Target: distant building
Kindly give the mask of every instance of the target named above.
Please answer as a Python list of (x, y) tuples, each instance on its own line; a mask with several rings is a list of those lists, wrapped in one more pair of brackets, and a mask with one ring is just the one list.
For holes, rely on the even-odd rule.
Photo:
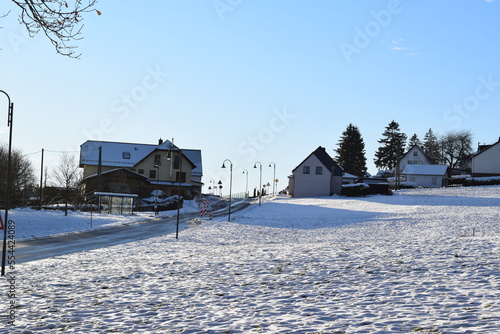
[(157, 145), (118, 142), (98, 141), (89, 140), (81, 145), (80, 154), (80, 166), (83, 170), (83, 180), (86, 193), (96, 192), (109, 192), (131, 194), (137, 194), (141, 197), (148, 197), (154, 190), (159, 190), (167, 197), (179, 194), (185, 198), (191, 198), (201, 193), (202, 163), (201, 150), (186, 149), (180, 149), (171, 142), (160, 140)]
[(345, 184), (354, 184), (358, 178), (358, 177), (349, 173), (345, 173), (344, 171), (343, 175), (343, 179), (342, 183)]
[(308, 156), (294, 169), (289, 177), (289, 194), (293, 197), (319, 197), (330, 196), (333, 194), (340, 194), (343, 180), (343, 169), (329, 156), (324, 148), (320, 146)]
[(443, 187), (448, 185), (448, 181), (450, 177), (449, 172), (448, 166), (444, 165), (407, 165), (401, 174), (406, 178), (406, 182), (410, 182), (415, 183), (415, 186), (432, 188), (437, 187)]
[(496, 143), (489, 145), (479, 145), (478, 150), (472, 157), (472, 176), (500, 176), (500, 138)]
[(436, 164), (418, 145), (413, 145), (402, 157), (399, 162), (400, 175), (408, 165), (431, 165)]

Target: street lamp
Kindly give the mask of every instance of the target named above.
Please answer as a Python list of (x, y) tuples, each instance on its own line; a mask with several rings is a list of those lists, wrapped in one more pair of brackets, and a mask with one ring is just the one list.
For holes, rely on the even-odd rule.
[(2, 261), (1, 276), (5, 275), (6, 256), (7, 250), (6, 246), (7, 240), (7, 234), (9, 221), (8, 220), (8, 212), (10, 204), (10, 199), (11, 177), (11, 162), (12, 140), (12, 133), (13, 111), (13, 102), (11, 102), (10, 97), (5, 91), (1, 90), (0, 89), (0, 93), (5, 94), (8, 100), (8, 122), (7, 126), (10, 127), (9, 134), (8, 162), (7, 171), (6, 196), (5, 207), (5, 211), (4, 228)]
[(273, 175), (273, 196), (275, 196), (275, 188), (276, 180), (275, 176), (276, 168), (276, 164), (274, 162), (270, 162), (269, 167), (272, 167), (272, 164), (274, 168)]
[(246, 185), (245, 198), (248, 198), (249, 197), (248, 192), (248, 171), (249, 170), (245, 169), (243, 170), (243, 174), (246, 174)]
[[(178, 176), (175, 177), (178, 178), (178, 191), (177, 197), (178, 195), (177, 206), (177, 210), (176, 229), (176, 239), (178, 239), (179, 232), (180, 214), (180, 198), (181, 200), (180, 191), (181, 187), (182, 171), (182, 153), (181, 149), (177, 148), (178, 149), (179, 157), (179, 169)], [(174, 160), (173, 155), (171, 152), (173, 144), (173, 140), (172, 138), (172, 143), (169, 150), (167, 157), (166, 156), (167, 160)], [(171, 163), (171, 165), (170, 174), (172, 171), (172, 166), (176, 167), (174, 166), (176, 165)]]
[(231, 161), (232, 160), (226, 159), (223, 162), (221, 169), (222, 168), (227, 168), (225, 167), (225, 163), (227, 160), (230, 164), (230, 181), (229, 198), (229, 202), (228, 217), (228, 221), (230, 221), (231, 215), (231, 202), (232, 184), (232, 175), (233, 165)]
[(159, 170), (160, 166), (159, 162), (157, 162), (154, 167), (157, 169), (156, 176), (156, 184), (155, 201), (155, 214), (156, 216), (159, 212), (158, 207), (158, 202), (159, 184)]
[[(262, 164), (258, 161), (254, 163), (254, 167), (252, 168), (257, 168), (257, 164), (261, 165), (260, 166), (260, 174), (259, 187), (261, 187), (262, 181)], [(259, 189), (259, 206), (261, 206), (262, 189)]]

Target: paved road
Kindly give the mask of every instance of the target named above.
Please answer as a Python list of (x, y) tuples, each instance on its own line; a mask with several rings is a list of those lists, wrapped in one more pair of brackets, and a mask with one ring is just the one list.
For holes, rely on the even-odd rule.
[[(28, 262), (51, 257), (77, 252), (116, 245), (169, 234), (175, 239), (176, 225), (177, 218), (174, 216), (166, 218), (153, 220), (145, 222), (122, 226), (77, 233), (58, 237), (50, 237), (20, 242), (16, 242), (15, 254), (17, 263)], [(181, 214), (179, 222), (179, 230), (185, 229), (192, 224), (196, 224), (195, 219), (200, 215), (192, 213), (190, 214)], [(251, 199), (235, 201), (231, 207), (231, 211), (234, 212), (246, 207), (252, 203)], [(214, 217), (221, 217), (228, 214), (228, 207), (214, 212)]]

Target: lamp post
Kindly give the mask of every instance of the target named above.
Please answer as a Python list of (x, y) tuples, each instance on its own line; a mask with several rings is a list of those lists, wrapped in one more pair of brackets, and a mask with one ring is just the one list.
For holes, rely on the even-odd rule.
[(276, 168), (276, 163), (272, 162), (270, 162), (269, 167), (271, 167), (273, 166), (274, 171), (273, 169), (273, 196), (275, 196), (275, 188), (276, 180), (275, 176)]
[(156, 176), (156, 184), (155, 201), (155, 214), (156, 216), (159, 212), (158, 207), (158, 201), (159, 183), (159, 170), (160, 166), (158, 162), (157, 162), (154, 167), (156, 167), (157, 171)]
[(262, 164), (258, 161), (254, 163), (254, 167), (252, 168), (257, 168), (257, 164), (259, 164), (260, 168), (260, 173), (259, 188), (259, 206), (261, 206), (262, 189), (263, 188), (260, 188), (262, 184)]
[(222, 168), (226, 168), (225, 166), (225, 162), (228, 161), (230, 165), (230, 179), (229, 198), (229, 202), (228, 217), (228, 221), (230, 221), (231, 215), (231, 203), (232, 185), (232, 175), (233, 165), (231, 161), (232, 160), (226, 159), (223, 162), (221, 169)]
[[(177, 148), (178, 149), (179, 157), (179, 171), (177, 175), (176, 173), (176, 177), (178, 180), (178, 188), (177, 192), (178, 192), (177, 208), (176, 229), (176, 239), (178, 239), (179, 232), (180, 216), (180, 197), (181, 199), (180, 192), (181, 187), (182, 171), (182, 153), (181, 149)], [(172, 143), (169, 150), (168, 154), (166, 158), (171, 161), (175, 160), (172, 153), (171, 154), (173, 144), (173, 140), (172, 138)], [(172, 170), (172, 166), (175, 167), (175, 162), (173, 165), (171, 162), (170, 174), (171, 176)]]
[(9, 223), (8, 218), (8, 212), (10, 204), (10, 199), (11, 177), (11, 162), (12, 140), (12, 133), (13, 111), (13, 102), (11, 102), (10, 97), (5, 91), (1, 90), (0, 89), (0, 93), (2, 93), (7, 97), (8, 101), (8, 120), (7, 125), (10, 129), (9, 130), (9, 136), (8, 159), (7, 174), (6, 195), (5, 208), (4, 231), (2, 253), (2, 261), (1, 276), (5, 276), (6, 254), (7, 232)]
[(249, 170), (245, 169), (243, 170), (243, 174), (246, 174), (246, 185), (245, 198), (248, 198), (249, 197), (248, 192), (248, 171)]

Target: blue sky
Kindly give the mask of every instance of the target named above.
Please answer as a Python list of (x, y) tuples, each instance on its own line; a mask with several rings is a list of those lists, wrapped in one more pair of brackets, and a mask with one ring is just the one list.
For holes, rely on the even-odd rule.
[[(500, 78), (498, 33), (500, 9), (498, 1), (473, 0), (455, 1), (278, 1), (158, 1), (140, 2), (99, 2), (97, 7), (103, 15), (91, 13), (85, 17), (82, 40), (75, 43), (82, 54), (80, 61), (57, 55), (44, 35), (29, 38), (17, 22), (15, 6), (8, 17), (0, 20), (0, 89), (8, 92), (15, 105), (13, 145), (28, 155), (38, 169), (42, 147), (46, 150), (46, 166), (57, 164), (61, 151), (78, 151), (81, 144), (89, 139), (156, 144), (158, 138), (173, 139), (179, 147), (202, 149), (205, 185), (221, 179), (228, 192), (229, 172), (219, 167), (226, 158), (233, 162), (233, 192), (245, 191), (246, 179), (243, 170), (248, 169), (250, 191), (260, 183), (258, 169), (251, 168), (257, 160), (263, 164), (263, 183), (272, 182), (273, 170), (268, 164), (275, 161), (279, 189), (284, 189), (293, 168), (320, 145), (332, 156), (342, 132), (350, 122), (358, 127), (364, 139), (369, 172), (376, 173), (373, 158), (384, 128), (394, 119), (409, 137), (415, 132), (421, 139), (430, 127), (437, 133), (462, 129), (471, 130), (475, 143), (494, 143), (499, 137)], [(7, 104), (0, 96), (0, 104), (5, 103), (5, 112), (0, 111), (0, 142), (8, 141), (6, 122)]]

